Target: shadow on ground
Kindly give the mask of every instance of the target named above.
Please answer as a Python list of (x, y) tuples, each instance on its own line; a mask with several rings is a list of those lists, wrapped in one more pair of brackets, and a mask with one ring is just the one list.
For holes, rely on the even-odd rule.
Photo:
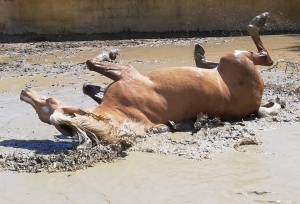
[(62, 151), (66, 149), (69, 149), (73, 147), (73, 145), (72, 141), (62, 141), (42, 140), (22, 140), (12, 139), (10, 140), (5, 140), (0, 142), (0, 146), (11, 147), (18, 149), (26, 149), (34, 151), (39, 154), (47, 154), (57, 152), (55, 153)]

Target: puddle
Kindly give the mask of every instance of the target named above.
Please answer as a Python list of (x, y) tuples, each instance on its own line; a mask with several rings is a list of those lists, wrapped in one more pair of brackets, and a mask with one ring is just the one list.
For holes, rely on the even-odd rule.
[[(2, 69), (0, 76), (0, 93), (6, 91), (19, 91), (28, 84), (34, 87), (41, 86), (57, 86), (58, 83), (68, 81), (72, 83), (85, 81), (98, 82), (111, 82), (111, 80), (97, 74), (89, 72), (83, 63), (88, 59), (101, 53), (101, 49), (92, 47), (98, 42), (85, 42), (85, 47), (66, 48), (64, 52), (56, 49), (44, 51), (40, 49), (38, 55), (33, 51), (29, 54), (24, 54), (23, 52), (27, 45), (34, 51), (36, 44), (32, 43), (28, 45), (22, 44), (16, 44), (9, 57), (4, 51), (0, 58), (0, 70)], [(120, 44), (121, 54), (117, 61), (123, 64), (130, 64), (143, 73), (162, 67), (183, 66), (194, 66), (193, 53), (193, 47), (195, 43), (199, 43), (203, 45), (206, 51), (206, 58), (215, 61), (219, 61), (220, 57), (229, 52), (235, 49), (243, 49), (255, 51), (255, 47), (249, 36), (241, 37), (208, 38), (200, 39), (195, 38), (189, 39), (174, 39), (173, 41), (153, 40), (147, 43), (134, 47)], [(300, 38), (299, 35), (275, 35), (273, 36), (262, 36), (262, 40), (267, 47), (275, 63), (279, 61), (282, 62), (291, 62), (299, 64), (300, 54), (299, 42)], [(276, 69), (282, 70), (286, 70), (286, 63), (279, 63)], [(103, 47), (104, 50), (110, 47)], [(11, 45), (5, 44), (5, 46), (13, 46)], [(70, 80), (65, 78), (70, 76)], [(267, 68), (258, 66), (258, 68)]]

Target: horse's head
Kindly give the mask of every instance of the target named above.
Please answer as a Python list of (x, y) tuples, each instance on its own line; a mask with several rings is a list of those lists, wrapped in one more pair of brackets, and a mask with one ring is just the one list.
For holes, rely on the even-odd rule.
[(133, 122), (120, 121), (115, 118), (104, 116), (106, 113), (106, 108), (101, 111), (102, 115), (97, 114), (74, 107), (69, 106), (56, 99), (38, 94), (30, 89), (26, 89), (21, 92), (20, 99), (25, 102), (30, 104), (36, 111), (40, 120), (46, 123), (53, 125), (64, 135), (78, 137), (80, 144), (77, 148), (88, 148), (95, 144), (99, 143), (114, 144), (120, 142), (127, 145), (132, 144), (132, 142), (136, 137), (144, 134), (144, 128), (143, 124), (131, 123)]
[(59, 113), (62, 115), (68, 114), (70, 117), (75, 114), (68, 110), (68, 108), (65, 104), (60, 101), (53, 98), (42, 95), (40, 95), (34, 91), (29, 89), (26, 89), (21, 92), (20, 96), (20, 100), (25, 102), (31, 105), (36, 111), (40, 120), (45, 123), (54, 125), (62, 134), (68, 136), (72, 136), (73, 134), (71, 128), (66, 125), (60, 125), (56, 123), (53, 117), (53, 113)]
[(25, 89), (24, 91), (23, 89), (20, 95), (20, 100), (25, 102), (31, 105), (36, 111), (41, 121), (45, 122), (46, 123), (51, 124), (50, 121), (50, 116), (53, 114), (54, 110), (58, 109), (59, 105), (55, 100), (46, 96), (37, 94), (37, 93), (29, 89)]

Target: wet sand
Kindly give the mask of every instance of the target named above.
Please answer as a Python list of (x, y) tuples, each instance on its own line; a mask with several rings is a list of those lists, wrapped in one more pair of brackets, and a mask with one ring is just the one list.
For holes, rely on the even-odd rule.
[[(150, 200), (154, 203), (197, 202), (201, 193), (201, 200), (214, 203), (221, 201), (230, 203), (251, 202), (258, 200), (267, 201), (295, 202), (299, 201), (297, 194), (300, 185), (296, 182), (291, 186), (292, 174), (296, 179), (297, 173), (293, 171), (299, 167), (299, 161), (297, 157), (297, 132), (299, 132), (300, 109), (298, 88), (300, 84), (298, 67), (300, 52), (298, 35), (264, 36), (263, 40), (275, 62), (275, 66), (263, 68), (261, 72), (267, 86), (264, 95), (264, 102), (277, 96), (287, 102), (287, 108), (282, 110), (278, 116), (262, 119), (231, 121), (221, 127), (205, 128), (192, 136), (190, 132), (178, 133), (156, 134), (146, 138), (127, 151), (129, 155), (108, 164), (97, 164), (96, 167), (85, 169), (88, 165), (83, 165), (83, 170), (73, 173), (48, 174), (44, 173), (35, 175), (27, 174), (14, 174), (3, 171), (0, 175), (4, 182), (0, 186), (1, 192), (0, 201), (10, 202), (21, 201), (28, 203), (32, 201), (49, 202), (82, 202), (88, 200), (92, 202), (95, 200), (119, 203), (145, 202)], [(26, 85), (40, 92), (57, 98), (71, 105), (87, 108), (97, 105), (91, 99), (83, 95), (81, 90), (82, 84), (86, 81), (97, 83), (110, 82), (110, 80), (90, 72), (85, 68), (83, 61), (98, 54), (102, 50), (111, 47), (120, 47), (122, 56), (117, 60), (124, 64), (129, 63), (142, 72), (169, 66), (189, 66), (194, 64), (192, 54), (194, 43), (202, 43), (206, 50), (206, 59), (217, 60), (224, 54), (234, 49), (243, 49), (255, 51), (250, 37), (228, 37), (226, 38), (206, 38), (122, 41), (106, 42), (71, 42), (59, 43), (51, 42), (3, 44), (1, 51), (0, 66), (1, 71), (0, 82), (0, 142), (1, 162), (6, 161), (11, 162), (8, 169), (20, 172), (19, 163), (12, 155), (22, 156), (52, 155), (72, 147), (73, 140), (63, 136), (51, 126), (42, 123), (29, 105), (19, 101), (19, 93)], [(235, 144), (246, 137), (263, 144), (253, 149), (246, 147), (247, 152), (239, 152), (233, 149)], [(21, 195), (16, 201), (9, 189), (10, 178), (24, 188), (15, 189)], [(276, 128), (276, 130), (267, 131), (260, 135), (263, 130)], [(291, 168), (274, 168), (283, 165)], [(261, 195), (257, 195), (264, 191), (271, 192)], [(244, 147), (239, 147), (238, 151), (243, 151)], [(283, 188), (287, 184), (288, 191)], [(274, 146), (267, 146), (276, 142)], [(273, 149), (269, 154), (269, 147)], [(276, 175), (280, 173), (280, 180)], [(83, 195), (78, 194), (79, 189)], [(272, 137), (275, 133), (276, 139)]]

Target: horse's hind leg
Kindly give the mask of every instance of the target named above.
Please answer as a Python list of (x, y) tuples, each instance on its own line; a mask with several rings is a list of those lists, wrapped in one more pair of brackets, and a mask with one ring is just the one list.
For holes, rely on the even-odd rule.
[(194, 48), (194, 59), (197, 67), (201, 68), (212, 69), (217, 67), (219, 63), (206, 60), (204, 54), (205, 56), (205, 52), (202, 46), (198, 44), (196, 44)]
[(269, 13), (267, 12), (265, 12), (255, 17), (250, 23), (247, 27), (247, 30), (257, 48), (258, 52), (257, 54), (253, 54), (254, 59), (253, 60), (254, 64), (259, 65), (270, 66), (274, 63), (273, 62), (262, 42), (260, 37), (259, 32), (260, 28), (264, 26), (267, 20)]

